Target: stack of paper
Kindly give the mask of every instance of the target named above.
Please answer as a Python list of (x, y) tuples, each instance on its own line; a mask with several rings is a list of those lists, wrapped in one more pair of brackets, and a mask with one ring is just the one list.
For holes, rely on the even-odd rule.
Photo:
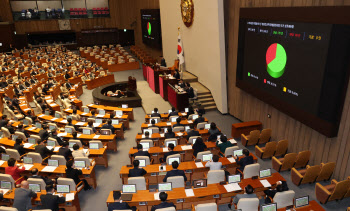
[(181, 146), (182, 150), (188, 150), (192, 149), (192, 146), (190, 145), (186, 146)]
[(74, 198), (74, 193), (68, 193), (70, 194), (66, 194), (66, 201), (73, 201), (75, 197)]
[(1, 166), (7, 161), (0, 160), (0, 166)]
[(232, 157), (228, 158), (227, 158), (231, 163), (235, 163), (236, 162), (234, 158)]
[(100, 123), (93, 123), (93, 127), (97, 127), (100, 126)]
[(177, 135), (182, 136), (184, 134), (180, 132), (178, 133), (177, 134)]
[(165, 135), (164, 134), (160, 134), (160, 137), (164, 137)]
[(40, 171), (45, 172), (51, 172), (56, 171), (54, 170), (58, 167), (52, 166), (46, 166)]
[(86, 123), (82, 122), (77, 122), (75, 125), (80, 126), (82, 126)]
[(199, 168), (203, 168), (205, 166), (201, 163), (203, 162), (197, 162), (195, 163), (198, 169)]
[(85, 113), (80, 114), (83, 116), (87, 115), (87, 113), (83, 112)]
[(56, 135), (60, 137), (67, 136), (67, 133), (59, 133), (60, 134)]
[(231, 183), (223, 186), (225, 187), (225, 188), (227, 192), (230, 192), (242, 190), (240, 186), (239, 187), (238, 183)]
[(145, 135), (142, 135), (142, 138), (145, 138)]
[(101, 135), (96, 135), (92, 138), (94, 139), (98, 139), (100, 136)]
[(167, 122), (167, 126), (171, 126), (172, 124), (169, 122)]
[(29, 143), (24, 143), (23, 147), (25, 148), (29, 148), (34, 145)]
[(264, 180), (260, 180), (261, 183), (265, 188), (270, 187), (271, 187), (271, 185), (266, 179)]
[(35, 130), (37, 128), (33, 127), (29, 127), (31, 128), (28, 128), (28, 130)]
[(194, 193), (193, 189), (185, 189), (186, 196), (189, 197), (195, 196)]
[(93, 106), (95, 104), (90, 104), (87, 106)]
[(95, 116), (97, 117), (101, 117), (101, 118), (105, 116), (101, 114)]
[(55, 147), (54, 150), (54, 152), (58, 152), (60, 147)]
[(58, 119), (59, 118), (52, 118), (51, 121), (54, 121)]
[(46, 146), (47, 149), (52, 150), (54, 148), (51, 146)]
[(186, 113), (182, 113), (181, 112), (182, 116), (186, 116), (188, 114)]
[(30, 164), (24, 164), (25, 170), (27, 170), (27, 171), (31, 169), (34, 165)]
[(169, 151), (167, 147), (164, 147), (163, 150), (163, 152), (169, 152)]
[(51, 103), (50, 106), (56, 106), (58, 104), (54, 103)]
[(230, 139), (229, 141), (233, 144), (236, 145), (237, 143), (238, 142), (234, 139)]
[(78, 136), (77, 137), (79, 138), (82, 134), (80, 133), (76, 135)]
[(46, 115), (42, 114), (37, 117), (42, 117)]
[(65, 119), (60, 121), (62, 123), (67, 123), (69, 122)]
[(157, 193), (154, 193), (154, 199), (156, 200), (160, 200), (159, 196), (159, 192), (155, 192)]
[(194, 122), (192, 120), (188, 120), (188, 123), (191, 124)]

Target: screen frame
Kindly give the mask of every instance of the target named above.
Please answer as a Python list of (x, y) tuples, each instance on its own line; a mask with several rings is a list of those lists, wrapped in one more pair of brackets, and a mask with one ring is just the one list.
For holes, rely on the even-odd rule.
[[(295, 208), (297, 208), (307, 206), (310, 204), (310, 199), (309, 195), (304, 196), (300, 197), (294, 199), (294, 204)], [(308, 198), (308, 204), (306, 205), (300, 206), (296, 206), (296, 203), (297, 199), (303, 198), (306, 197)]]
[[(137, 192), (136, 185), (134, 184), (124, 184), (122, 187), (122, 193), (136, 193)], [(124, 192), (124, 186), (134, 186), (135, 190), (135, 192)]]
[[(158, 191), (161, 192), (172, 191), (173, 187), (172, 186), (172, 182), (162, 182), (164, 183), (159, 183), (158, 186)], [(162, 184), (170, 184), (171, 187), (170, 190), (164, 190), (160, 191), (159, 189), (159, 185), (161, 185)]]
[(267, 206), (272, 205), (274, 204), (276, 208), (276, 211), (277, 211), (277, 203), (268, 203), (270, 204), (265, 204), (261, 205), (260, 209), (261, 208), (260, 210), (263, 211), (263, 207)]
[[(270, 177), (272, 175), (271, 168), (266, 168), (268, 169), (259, 170), (259, 178), (263, 178)], [(268, 176), (261, 177), (261, 172), (263, 171), (267, 171), (265, 170), (270, 170), (270, 175)]]
[[(57, 193), (70, 193), (70, 185), (57, 185)], [(58, 186), (68, 186), (69, 192), (58, 192)]]

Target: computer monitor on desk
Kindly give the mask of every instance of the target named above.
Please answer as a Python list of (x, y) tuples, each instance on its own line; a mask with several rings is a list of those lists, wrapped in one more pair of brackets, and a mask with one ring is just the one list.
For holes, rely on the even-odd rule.
[(170, 120), (172, 122), (176, 122), (176, 121), (178, 117), (171, 117)]
[(97, 143), (89, 143), (89, 148), (92, 149), (99, 149), (99, 144)]
[(91, 130), (89, 129), (83, 129), (83, 131), (82, 131), (84, 135), (91, 135)]
[(259, 175), (260, 178), (270, 177), (271, 175), (271, 169), (266, 169), (264, 170), (260, 170)]
[(48, 159), (48, 166), (52, 166), (57, 167), (59, 166), (59, 161), (57, 160), (52, 159)]
[(26, 157), (28, 156), (24, 157), (23, 158), (23, 163), (26, 164), (33, 164), (33, 159), (30, 157)]
[(106, 114), (105, 110), (99, 110), (98, 114), (101, 115), (105, 115)]
[(309, 204), (309, 196), (307, 195), (308, 196), (298, 197), (300, 198), (295, 198), (295, 208), (303, 207), (304, 206), (308, 206)]
[(104, 119), (95, 119), (95, 123), (97, 123), (102, 124), (103, 120)]
[(123, 111), (119, 110), (115, 110), (115, 116), (123, 116)]
[(41, 192), (41, 188), (40, 184), (29, 184), (29, 189), (36, 193), (39, 192)]
[(261, 207), (260, 211), (277, 211), (277, 203), (273, 203), (269, 204), (261, 205)]
[(139, 167), (145, 167), (146, 165), (146, 160), (144, 159), (140, 159), (138, 160), (139, 162)]
[(11, 182), (5, 181), (1, 181), (1, 189), (11, 189), (12, 187), (11, 186)]
[(80, 168), (85, 168), (86, 166), (85, 161), (74, 161), (74, 163), (75, 167)]
[(242, 156), (243, 154), (243, 149), (238, 149), (240, 150), (234, 150), (233, 155), (234, 153), (235, 158), (237, 156)]
[(129, 184), (127, 185), (123, 185), (122, 190), (123, 193), (136, 193), (136, 185), (134, 184)]
[(169, 145), (169, 144), (173, 144), (175, 148), (176, 144), (176, 141), (174, 140), (171, 141), (167, 141), (166, 143), (166, 147), (170, 146)]
[(202, 155), (203, 157), (202, 158), (203, 163), (204, 162), (212, 160), (213, 154), (206, 154)]
[(148, 142), (140, 142), (141, 146), (142, 144), (142, 149), (149, 149), (150, 147), (150, 143)]
[(237, 175), (229, 175), (228, 178), (228, 183), (237, 183), (241, 182), (241, 175), (239, 174), (235, 174)]
[(172, 183), (170, 182), (166, 182), (168, 183), (159, 183), (158, 186), (158, 191), (160, 192), (171, 191), (172, 189)]
[(112, 125), (118, 125), (119, 124), (119, 120), (117, 119), (112, 119)]
[(57, 193), (70, 193), (70, 185), (57, 185)]
[(173, 162), (176, 161), (180, 164), (180, 158), (179, 157), (175, 157), (173, 158), (169, 158), (168, 160), (168, 164), (171, 165), (172, 165)]

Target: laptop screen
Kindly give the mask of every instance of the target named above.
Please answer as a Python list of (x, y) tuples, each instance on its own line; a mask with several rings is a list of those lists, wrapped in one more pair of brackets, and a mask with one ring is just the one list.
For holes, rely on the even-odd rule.
[(230, 175), (228, 178), (228, 183), (237, 183), (241, 182), (241, 176), (238, 174), (234, 175)]
[(23, 157), (23, 160), (24, 164), (33, 164), (33, 161), (31, 157)]
[(141, 144), (143, 149), (149, 149), (150, 147), (150, 143), (146, 142), (140, 142), (140, 144)]
[(50, 115), (50, 111), (48, 110), (46, 110), (45, 113), (46, 116), (49, 116)]
[(203, 161), (208, 161), (212, 160), (212, 158), (213, 154), (204, 154), (202, 160)]
[(264, 170), (260, 170), (259, 175), (260, 178), (268, 177), (271, 176), (271, 169), (266, 169)]
[(1, 181), (1, 189), (11, 189), (11, 182), (5, 181)]
[(83, 129), (82, 133), (83, 131), (83, 134), (87, 135), (91, 135), (91, 130), (89, 129)]
[(123, 116), (123, 111), (119, 110), (116, 110), (115, 112), (115, 116)]
[(122, 190), (123, 193), (136, 193), (136, 185), (132, 184), (134, 185), (123, 185)]
[(56, 142), (52, 140), (48, 140), (47, 142), (47, 146), (50, 146), (55, 147), (56, 143)]
[(84, 108), (83, 111), (85, 113), (89, 113), (90, 112), (89, 108)]
[(179, 157), (175, 157), (173, 158), (169, 158), (168, 161), (168, 165), (170, 165), (175, 161), (177, 161), (180, 165), (180, 158)]
[(58, 160), (48, 159), (48, 166), (53, 166), (58, 167), (59, 165), (59, 161)]
[(57, 193), (70, 193), (70, 186), (68, 185), (57, 185)]
[(10, 155), (6, 154), (2, 154), (2, 160), (4, 161), (8, 161), (10, 157)]
[(200, 179), (198, 180), (194, 180), (193, 183), (193, 187), (196, 188), (207, 187), (207, 179)]
[(32, 144), (36, 144), (36, 139), (32, 138), (28, 138), (28, 143)]
[(152, 134), (152, 129), (144, 129), (144, 135), (148, 130), (150, 137)]
[(260, 210), (263, 211), (277, 211), (277, 203), (270, 203), (272, 204), (268, 204), (262, 205)]
[(122, 104), (122, 108), (128, 108), (128, 104)]
[(243, 154), (243, 149), (239, 149), (241, 150), (236, 150), (233, 152), (234, 156), (242, 156)]
[(146, 165), (146, 160), (144, 159), (140, 159), (139, 162), (139, 167), (145, 167)]
[(205, 129), (209, 129), (208, 130), (210, 129), (210, 124), (205, 124)]
[(172, 190), (172, 183), (170, 182), (168, 183), (159, 183), (158, 186), (158, 190), (159, 192), (170, 191)]
[(166, 147), (170, 146), (168, 145), (170, 144), (174, 144), (172, 145), (176, 146), (176, 141), (174, 140), (172, 141), (166, 141)]
[(29, 184), (29, 189), (36, 193), (39, 192), (41, 192), (41, 189), (40, 184)]
[(102, 124), (103, 120), (104, 119), (95, 119), (95, 123), (97, 123)]
[(304, 197), (295, 198), (295, 208), (297, 208), (309, 205), (309, 196), (302, 196)]
[(89, 148), (92, 149), (99, 149), (99, 144), (97, 143), (89, 143)]
[(74, 163), (75, 167), (80, 168), (85, 168), (86, 167), (85, 162), (86, 161), (74, 161)]
[(112, 125), (118, 125), (119, 124), (119, 120), (115, 119), (112, 119)]

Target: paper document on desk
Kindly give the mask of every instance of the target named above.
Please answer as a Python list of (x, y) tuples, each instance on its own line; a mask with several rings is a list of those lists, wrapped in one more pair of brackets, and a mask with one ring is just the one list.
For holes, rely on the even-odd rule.
[(192, 149), (192, 146), (190, 145), (186, 145), (188, 146), (181, 146), (182, 150), (188, 150)]
[(45, 172), (51, 172), (56, 171), (54, 170), (58, 167), (52, 166), (46, 166), (40, 171)]
[(152, 126), (152, 124), (148, 124), (148, 127)]
[(46, 115), (42, 114), (37, 117), (42, 117)]
[(163, 150), (163, 152), (169, 152), (169, 151), (167, 147), (164, 147)]
[(7, 161), (0, 160), (0, 166), (1, 166)]
[(52, 103), (48, 105), (52, 106), (56, 106), (58, 104), (54, 103)]
[(70, 194), (66, 194), (66, 201), (73, 201), (75, 199), (74, 194), (75, 193), (68, 193)]
[(30, 164), (26, 164), (22, 165), (25, 167), (25, 171), (26, 169), (27, 171), (31, 169), (34, 165)]
[(160, 137), (164, 137), (165, 135), (164, 134), (160, 134)]
[(145, 138), (145, 135), (142, 135), (142, 138)]
[(184, 134), (180, 132), (176, 134), (179, 136), (182, 136)]
[(58, 152), (60, 147), (55, 147), (54, 150), (54, 152)]
[(154, 193), (154, 199), (156, 200), (160, 200), (159, 196), (159, 192), (155, 192), (157, 193)]
[(54, 148), (51, 146), (46, 146), (47, 149), (52, 150)]
[(198, 169), (199, 168), (203, 168), (204, 166), (202, 162), (198, 162), (196, 163), (195, 163)]
[(266, 179), (264, 180), (260, 180), (260, 182), (265, 188), (270, 187), (271, 187), (271, 185)]
[(228, 161), (230, 161), (231, 163), (235, 163), (237, 161), (232, 157), (228, 158), (227, 157)]
[(85, 153), (88, 153), (89, 149), (83, 149), (84, 154)]
[(82, 126), (86, 123), (83, 122), (79, 122), (74, 125), (81, 126)]
[(237, 143), (238, 142), (234, 139), (230, 139), (229, 141), (233, 144), (236, 145)]
[(33, 127), (29, 127), (31, 128), (28, 128), (28, 130), (35, 130), (37, 128)]
[(56, 135), (60, 137), (67, 136), (67, 133), (59, 133), (60, 134)]
[(182, 116), (186, 116), (188, 114), (186, 113), (181, 113)]
[(25, 108), (27, 109), (22, 109), (25, 111), (30, 110), (30, 108)]
[(34, 145), (29, 143), (24, 143), (23, 146), (25, 148), (29, 148)]
[(96, 116), (96, 117), (100, 117), (101, 118), (105, 116), (101, 114), (97, 115)]
[(12, 189), (0, 189), (1, 192), (2, 190), (3, 194), (4, 195), (9, 191)]
[(84, 112), (85, 113), (80, 114), (83, 116), (88, 114)]
[(65, 119), (60, 121), (62, 123), (67, 123), (69, 122)]
[(194, 122), (192, 120), (188, 120), (188, 123), (191, 124)]
[(242, 190), (240, 186), (239, 187), (238, 183), (233, 183), (225, 185), (224, 186), (227, 192), (231, 192), (235, 191)]
[(94, 139), (98, 139), (100, 136), (101, 135), (96, 135), (92, 138)]
[(100, 124), (101, 123), (93, 123), (93, 127), (98, 127)]
[(58, 119), (59, 118), (52, 118), (51, 121), (54, 121)]
[(95, 104), (90, 104), (87, 106), (93, 106)]
[(172, 124), (169, 122), (167, 122), (167, 126), (171, 126)]
[(185, 189), (186, 196), (189, 197), (195, 196), (194, 193), (193, 189)]
[(79, 138), (82, 134), (80, 133), (76, 135), (78, 136), (77, 137)]
[(52, 100), (47, 100), (47, 103), (51, 104), (50, 103), (54, 101)]

